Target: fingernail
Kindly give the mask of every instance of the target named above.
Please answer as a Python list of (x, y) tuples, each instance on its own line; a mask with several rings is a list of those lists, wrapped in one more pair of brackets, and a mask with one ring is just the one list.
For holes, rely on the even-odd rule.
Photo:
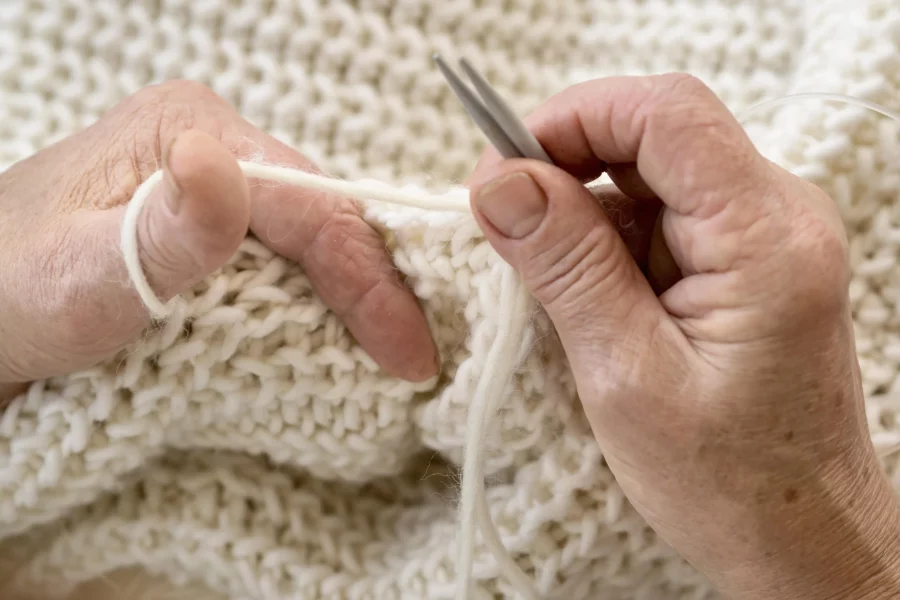
[(177, 143), (177, 137), (168, 147), (163, 154), (163, 159), (164, 169), (162, 182), (165, 202), (168, 209), (173, 216), (177, 215), (181, 209), (182, 190), (172, 173), (170, 162), (171, 152), (172, 147)]
[(518, 172), (495, 179), (477, 191), (473, 201), (478, 211), (503, 235), (512, 239), (520, 239), (534, 232), (542, 221), (547, 210), (547, 199), (543, 191), (528, 173)]

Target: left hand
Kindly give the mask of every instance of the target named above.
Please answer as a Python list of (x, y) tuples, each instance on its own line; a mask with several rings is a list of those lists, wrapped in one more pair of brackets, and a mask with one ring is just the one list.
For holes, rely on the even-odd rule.
[(437, 373), (437, 355), (423, 314), (412, 293), (401, 284), (380, 236), (363, 221), (356, 206), (348, 200), (285, 186), (248, 186), (234, 155), (262, 154), (266, 161), (308, 170), (315, 168), (306, 158), (253, 127), (226, 102), (202, 85), (190, 82), (171, 82), (140, 91), (111, 110), (92, 126), (12, 166), (0, 178), (0, 401), (20, 392), (25, 382), (84, 369), (111, 356), (138, 339), (150, 317), (130, 286), (119, 247), (120, 228), (125, 206), (142, 180), (163, 164), (165, 177), (149, 199), (138, 226), (142, 262), (150, 284), (162, 300), (184, 292), (226, 263), (250, 230), (272, 250), (301, 264), (318, 294), (343, 321), (362, 346), (390, 375), (421, 381)]

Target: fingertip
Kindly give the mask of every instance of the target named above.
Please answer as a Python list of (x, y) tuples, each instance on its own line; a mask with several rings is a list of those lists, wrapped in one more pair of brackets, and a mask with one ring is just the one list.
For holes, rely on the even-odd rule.
[(206, 133), (196, 130), (188, 130), (177, 137), (170, 147), (165, 158), (166, 170), (180, 191), (191, 220), (225, 234), (245, 231), (249, 222), (250, 206), (249, 186), (236, 159), (224, 145)]
[(412, 294), (406, 290), (400, 301), (406, 306), (406, 316), (394, 320), (400, 335), (393, 345), (393, 351), (383, 354), (380, 363), (388, 374), (415, 383), (421, 383), (438, 375), (440, 371), (440, 355), (423, 311)]
[[(516, 245), (529, 245), (540, 238), (579, 231), (596, 225), (598, 219), (605, 219), (602, 208), (590, 191), (577, 179), (562, 169), (539, 161), (524, 159), (512, 159), (497, 165), (489, 175), (485, 175), (471, 190), (472, 204), (476, 217), (486, 234), (505, 256), (512, 243), (521, 242)], [(501, 195), (496, 192), (505, 192), (512, 196), (507, 198), (510, 208), (515, 207), (521, 215), (519, 224), (504, 231), (497, 219), (493, 218), (487, 209), (488, 204), (496, 200), (487, 195)], [(535, 217), (526, 219), (525, 207), (530, 207)], [(518, 235), (513, 230), (526, 231), (528, 235)], [(520, 185), (504, 185), (502, 190), (497, 184), (520, 183)], [(539, 200), (525, 200), (539, 195)], [(497, 236), (501, 232), (507, 237)], [(526, 179), (531, 185), (525, 185)]]
[(440, 369), (439, 353), (423, 310), (413, 293), (398, 281), (385, 279), (343, 317), (349, 329), (359, 343), (388, 375), (415, 383), (423, 382), (437, 375)]
[(440, 375), (440, 362), (437, 348), (429, 334), (421, 335), (419, 343), (410, 344), (409, 358), (402, 358), (394, 364), (390, 364), (395, 361), (386, 362), (385, 371), (390, 375), (414, 383), (422, 383)]
[(474, 191), (471, 198), (472, 207), (476, 214), (499, 235), (511, 240), (518, 240), (528, 237), (538, 229), (544, 221), (548, 210), (548, 200), (544, 191), (527, 171), (515, 171), (494, 179)]
[(180, 220), (186, 231), (180, 232), (191, 237), (202, 252), (203, 265), (213, 265), (229, 258), (246, 234), (250, 219), (250, 198), (249, 187), (237, 161), (225, 146), (208, 134), (195, 130), (188, 130), (177, 137), (164, 157), (166, 177), (171, 183), (172, 190), (167, 194), (170, 211)]
[(165, 152), (162, 184), (154, 191), (138, 221), (138, 244), (148, 283), (161, 298), (167, 298), (183, 292), (226, 263), (233, 255), (246, 235), (249, 224), (250, 204), (248, 185), (236, 160), (220, 142), (205, 133), (189, 130), (179, 135)]

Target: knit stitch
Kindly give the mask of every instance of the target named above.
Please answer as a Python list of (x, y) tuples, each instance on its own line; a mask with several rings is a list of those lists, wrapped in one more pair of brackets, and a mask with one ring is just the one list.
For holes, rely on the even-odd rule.
[[(503, 394), (521, 359), (530, 306), (533, 302), (521, 278), (510, 265), (501, 266), (500, 282), (498, 288), (494, 338), (469, 402), (459, 507), (460, 522), (455, 567), (457, 600), (468, 600), (472, 591), (472, 566), (476, 531), (480, 532), (501, 573), (508, 578), (518, 594), (526, 596), (526, 600), (536, 600), (534, 591), (527, 576), (505, 549), (492, 519), (485, 495), (484, 476), (484, 440), (503, 399)], [(392, 205), (416, 207), (424, 211), (452, 210), (467, 213), (471, 212), (466, 190), (453, 190), (437, 197), (422, 190), (411, 192), (372, 183), (349, 182), (295, 169), (246, 161), (237, 161), (244, 177), (252, 181), (285, 183), (341, 195), (354, 200), (371, 203), (375, 198)], [(143, 270), (138, 245), (138, 222), (147, 200), (163, 178), (163, 172), (159, 170), (145, 180), (137, 189), (128, 203), (121, 225), (121, 251), (131, 282), (153, 318), (163, 319), (172, 315), (183, 298), (176, 297), (165, 303), (156, 296)]]
[[(0, 416), (0, 537), (5, 555), (17, 559), (16, 588), (62, 590), (125, 566), (139, 566), (179, 582), (195, 582), (234, 598), (452, 598), (456, 495), (468, 405), (496, 332), (501, 262), (466, 216), (375, 205), (365, 216), (386, 235), (396, 264), (421, 300), (442, 355), (442, 377), (416, 386), (386, 377), (317, 298), (301, 269), (249, 238), (229, 263), (188, 293), (170, 318), (127, 352), (84, 372), (36, 383)], [(148, 83), (181, 76), (209, 83), (251, 121), (304, 152), (336, 176), (409, 183), (411, 191), (465, 178), (484, 144), (430, 62), (431, 53), (465, 54), (522, 114), (568, 84), (602, 75), (687, 70), (705, 79), (736, 112), (767, 98), (803, 91), (842, 92), (900, 109), (900, 10), (895, 1), (781, 0), (562, 0), (390, 0), (95, 0), (11, 0), (0, 16), (0, 163), (7, 165), (94, 121), (102, 110)], [(487, 499), (502, 540), (544, 598), (636, 600), (715, 598), (707, 582), (655, 536), (622, 496), (587, 427), (563, 353), (544, 314), (536, 311), (522, 343), (523, 359), (487, 439)], [(746, 128), (768, 157), (823, 187), (836, 199), (849, 230), (852, 271), (851, 297), (870, 426), (878, 446), (899, 441), (897, 373), (900, 369), (900, 270), (896, 265), (900, 242), (900, 127), (856, 107), (805, 101), (752, 115)], [(481, 545), (476, 552), (477, 599), (514, 596)], [(898, 458), (884, 462), (899, 489)]]

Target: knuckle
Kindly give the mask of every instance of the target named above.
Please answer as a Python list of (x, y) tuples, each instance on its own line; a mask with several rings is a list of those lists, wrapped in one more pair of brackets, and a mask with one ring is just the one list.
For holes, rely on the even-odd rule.
[(68, 169), (62, 176), (61, 185), (53, 186), (62, 190), (58, 203), (65, 212), (84, 207), (105, 209), (126, 203), (139, 183), (148, 175), (159, 168), (165, 149), (181, 132), (194, 128), (202, 129), (206, 133), (220, 140), (228, 119), (222, 117), (222, 106), (227, 106), (226, 102), (204, 85), (190, 81), (171, 81), (143, 89), (124, 100), (88, 129), (65, 143), (77, 147), (84, 168)]
[(192, 104), (202, 104), (216, 106), (227, 105), (224, 99), (207, 86), (199, 82), (188, 80), (172, 80), (146, 87), (133, 96), (133, 100), (137, 103), (143, 105)]
[(844, 293), (843, 286), (849, 283), (850, 270), (847, 237), (821, 218), (812, 217), (801, 220), (791, 242), (792, 250), (791, 254), (807, 271), (807, 279), (814, 283), (821, 282), (814, 290), (821, 294)]
[(546, 306), (554, 306), (566, 313), (578, 312), (587, 299), (598, 295), (615, 294), (617, 290), (626, 284), (624, 275), (628, 269), (621, 269), (623, 256), (614, 236), (605, 235), (602, 227), (594, 227), (581, 235), (563, 235), (550, 242), (538, 242), (543, 248), (533, 254), (522, 268), (524, 277), (529, 281), (532, 292), (539, 301)]
[(335, 285), (331, 295), (334, 310), (343, 315), (353, 312), (388, 276), (381, 259), (385, 256), (384, 245), (374, 232), (370, 233), (362, 229), (359, 215), (353, 207), (337, 203), (323, 224), (311, 247), (321, 265), (327, 265), (326, 269), (340, 279), (340, 285)]
[(655, 92), (639, 117), (643, 119), (645, 136), (650, 139), (655, 162), (660, 164), (660, 172), (680, 190), (686, 211), (692, 212), (706, 205), (712, 212), (721, 208), (721, 203), (702, 203), (703, 195), (711, 189), (744, 185), (755, 180), (761, 168), (760, 156), (747, 138), (741, 127), (705, 82), (692, 75), (676, 73), (658, 76)]
[(680, 72), (663, 74), (658, 76), (659, 86), (666, 94), (670, 99), (686, 100), (695, 101), (699, 99), (708, 100), (714, 98), (714, 94), (707, 84), (695, 75)]
[(117, 148), (129, 147), (133, 170), (140, 173), (148, 169), (156, 170), (165, 150), (178, 134), (189, 129), (198, 128), (221, 140), (223, 123), (221, 119), (208, 118), (208, 115), (220, 115), (229, 106), (226, 101), (205, 85), (189, 80), (174, 80), (148, 87), (133, 95), (122, 104), (116, 120), (122, 123), (116, 128)]
[[(318, 226), (314, 229), (311, 240), (307, 249), (308, 252), (323, 252), (327, 255), (332, 253), (335, 248), (339, 249), (347, 243), (347, 239), (358, 215), (354, 211), (347, 208), (327, 194), (324, 194), (316, 197), (314, 201), (322, 207), (322, 216), (319, 220)], [(310, 207), (309, 213), (319, 212), (314, 207)]]
[(723, 119), (721, 111), (709, 109), (715, 98), (705, 84), (692, 76), (685, 78), (679, 77), (671, 85), (658, 95), (654, 104), (655, 114), (650, 117), (655, 120), (654, 125), (659, 125), (659, 130), (679, 146), (691, 145), (701, 149), (711, 140), (722, 142), (735, 134), (732, 124)]
[(790, 266), (785, 270), (791, 273), (784, 289), (785, 310), (792, 315), (802, 318), (820, 318), (824, 315), (834, 315), (844, 312), (848, 301), (848, 292), (851, 273), (847, 238), (843, 232), (821, 216), (807, 212), (793, 218), (794, 224), (781, 252), (777, 254), (777, 259)]
[(336, 207), (327, 218), (322, 227), (320, 234), (317, 238), (321, 246), (321, 251), (334, 258), (338, 265), (343, 269), (361, 260), (363, 256), (353, 251), (358, 243), (358, 237), (354, 235), (357, 223), (357, 216), (349, 211)]
[(383, 284), (390, 282), (394, 274), (382, 239), (362, 221), (358, 212), (350, 202), (330, 202), (328, 213), (306, 250), (303, 259), (304, 266), (314, 269), (317, 282), (317, 289), (331, 309), (341, 317), (346, 318), (371, 305), (370, 300), (383, 289)]
[(229, 121), (224, 110), (229, 104), (204, 84), (188, 80), (175, 80), (147, 87), (127, 98), (102, 119), (81, 142), (99, 149), (92, 158), (91, 165), (70, 187), (81, 205), (90, 205), (96, 208), (108, 208), (126, 203), (142, 180), (160, 167), (164, 152), (180, 133), (196, 128), (220, 140)]

